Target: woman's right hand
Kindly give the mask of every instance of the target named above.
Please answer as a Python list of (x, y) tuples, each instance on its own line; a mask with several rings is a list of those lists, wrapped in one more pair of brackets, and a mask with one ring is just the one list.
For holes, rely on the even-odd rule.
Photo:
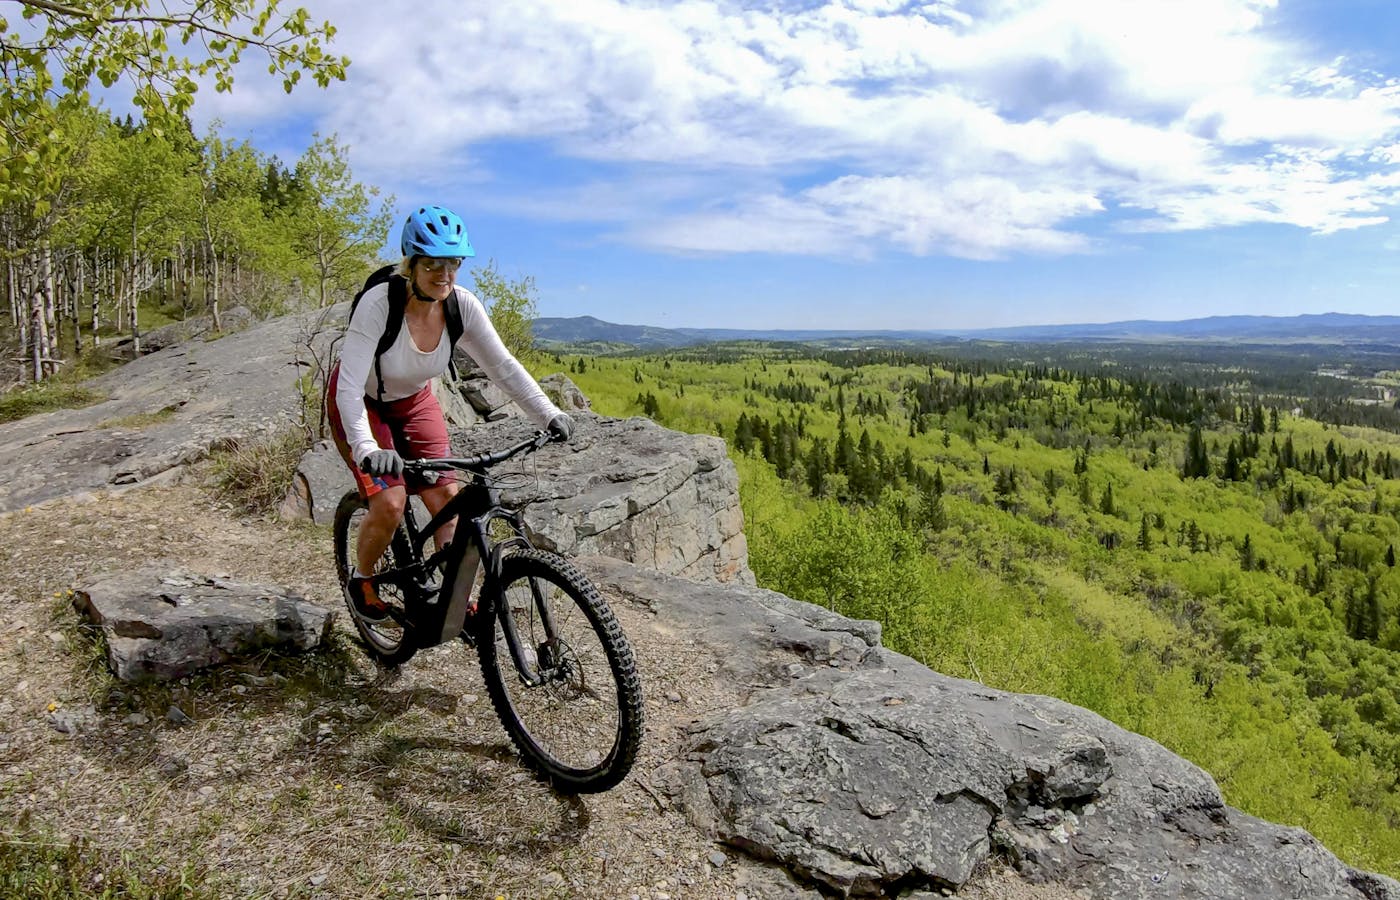
[(404, 463), (402, 457), (393, 449), (379, 449), (368, 454), (361, 460), (360, 467), (361, 471), (367, 474), (381, 476), (389, 475), (398, 476), (402, 475), (404, 470)]

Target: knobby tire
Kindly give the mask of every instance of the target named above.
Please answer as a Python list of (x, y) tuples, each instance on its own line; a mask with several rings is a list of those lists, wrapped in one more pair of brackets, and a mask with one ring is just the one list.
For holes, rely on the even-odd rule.
[[(632, 650), (611, 609), (588, 579), (568, 561), (551, 552), (533, 549), (512, 553), (503, 560), (499, 589), (476, 623), (476, 644), (485, 685), (492, 704), (523, 760), (564, 793), (590, 793), (608, 790), (623, 781), (634, 763), (645, 727), (642, 693)], [(525, 685), (506, 647), (501, 621), (506, 614), (514, 617), (521, 645), (551, 673), (542, 686)], [(557, 633), (552, 640), (546, 636), (533, 601), (532, 581), (547, 596)]]

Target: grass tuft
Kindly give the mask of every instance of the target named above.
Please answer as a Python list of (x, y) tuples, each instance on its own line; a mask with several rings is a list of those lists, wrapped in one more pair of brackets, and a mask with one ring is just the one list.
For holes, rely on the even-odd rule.
[(27, 829), (19, 832), (0, 831), (0, 897), (48, 900), (123, 898), (127, 900), (158, 900), (171, 897), (192, 898), (217, 898), (221, 893), (210, 886), (204, 874), (187, 864), (177, 869), (155, 861), (143, 860), (134, 854), (97, 851), (83, 843), (58, 840), (44, 834)]
[(171, 420), (179, 408), (179, 404), (171, 404), (157, 411), (148, 413), (141, 413), (110, 419), (99, 423), (98, 428), (119, 428), (136, 430), (153, 425), (162, 423)]
[(25, 386), (0, 396), (0, 423), (15, 421), (39, 413), (62, 409), (77, 409), (103, 402), (107, 397), (102, 393), (81, 385), (62, 381), (48, 381)]
[(221, 496), (245, 513), (256, 515), (274, 513), (286, 494), (300, 459), (311, 445), (304, 430), (298, 427), (289, 427), (254, 443), (236, 445), (216, 452), (212, 457), (212, 466), (215, 482)]

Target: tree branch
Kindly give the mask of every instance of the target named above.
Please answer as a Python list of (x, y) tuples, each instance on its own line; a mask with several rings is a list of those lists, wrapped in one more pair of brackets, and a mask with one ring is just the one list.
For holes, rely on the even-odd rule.
[(182, 16), (132, 15), (116, 16), (105, 18), (94, 15), (89, 11), (46, 0), (16, 0), (22, 5), (41, 9), (59, 16), (82, 20), (97, 25), (128, 24), (158, 25), (164, 27), (187, 27), (195, 29), (202, 33), (233, 41), (240, 41), (271, 53), (276, 50), (279, 55), (287, 55), (279, 49), (284, 41), (273, 41), (270, 36), (258, 37), (241, 35), (211, 23), (200, 15), (208, 4), (201, 3), (194, 11)]

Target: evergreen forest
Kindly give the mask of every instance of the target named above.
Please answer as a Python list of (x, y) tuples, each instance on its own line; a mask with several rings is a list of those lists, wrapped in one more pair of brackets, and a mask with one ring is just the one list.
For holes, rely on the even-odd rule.
[(1400, 876), (1400, 430), (1389, 383), (1400, 357), (1381, 348), (1106, 348), (981, 346), (834, 350), (755, 344), (705, 347), (649, 356), (555, 355), (601, 414), (648, 416), (668, 427), (723, 436), (738, 470), (752, 566), (762, 586), (883, 626), (886, 645), (943, 672), (1011, 691), (1056, 695), (1159, 742), (1212, 773), (1230, 803), (1257, 816), (1306, 828), (1352, 865)]

